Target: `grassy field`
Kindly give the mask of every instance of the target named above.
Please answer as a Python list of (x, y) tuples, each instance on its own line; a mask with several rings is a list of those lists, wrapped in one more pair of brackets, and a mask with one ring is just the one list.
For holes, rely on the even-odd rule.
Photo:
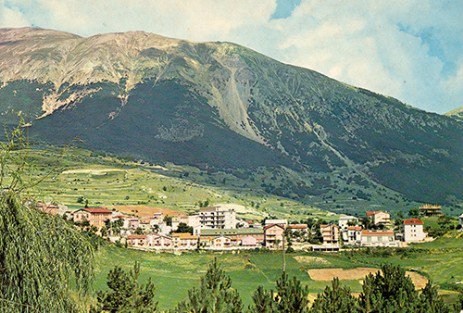
[[(224, 253), (213, 254), (209, 253), (186, 253), (179, 255), (145, 252), (110, 246), (106, 246), (97, 253), (97, 273), (94, 285), (94, 290), (105, 289), (106, 274), (116, 265), (122, 266), (125, 270), (130, 270), (137, 259), (141, 264), (142, 282), (151, 276), (156, 286), (156, 296), (162, 309), (169, 309), (186, 297), (188, 289), (199, 285), (199, 279), (205, 272), (209, 262), (216, 257), (232, 280), (234, 286), (239, 292), (246, 306), (251, 302), (252, 293), (260, 284), (269, 289), (275, 289), (275, 281), (281, 274), (283, 261), (282, 253), (260, 252), (243, 252), (238, 254)], [(295, 276), (310, 288), (311, 298), (322, 291), (329, 282), (312, 280), (306, 271), (310, 269), (337, 268), (350, 269), (360, 267), (367, 267), (378, 268), (385, 263), (400, 265), (408, 271), (415, 271), (423, 275), (439, 286), (440, 292), (448, 302), (455, 302), (457, 297), (455, 290), (463, 281), (463, 239), (442, 238), (430, 243), (418, 245), (406, 249), (366, 250), (361, 252), (323, 253), (296, 253), (286, 254), (287, 273), (291, 276)], [(361, 284), (359, 279), (341, 281), (355, 293), (361, 292)]]

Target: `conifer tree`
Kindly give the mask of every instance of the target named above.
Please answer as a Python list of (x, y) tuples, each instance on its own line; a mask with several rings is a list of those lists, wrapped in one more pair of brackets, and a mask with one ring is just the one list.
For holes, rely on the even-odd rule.
[(201, 279), (200, 287), (198, 288), (194, 287), (188, 291), (188, 297), (186, 301), (181, 302), (173, 312), (184, 313), (184, 312), (197, 313), (242, 313), (242, 302), (237, 291), (231, 287), (231, 281), (230, 277), (226, 275), (224, 271), (218, 264), (215, 258), (211, 264), (210, 264), (206, 273)]
[(428, 282), (421, 292), (418, 302), (419, 312), (436, 313), (450, 313), (450, 308), (444, 303), (443, 299), (439, 296), (437, 292), (437, 288), (428, 281)]
[(415, 312), (418, 301), (418, 296), (413, 283), (410, 277), (405, 275), (405, 271), (398, 266), (394, 266), (387, 264), (382, 266), (381, 270), (374, 275), (370, 274), (363, 280), (363, 291), (360, 296), (359, 301), (360, 306), (364, 312)]
[(253, 300), (253, 304), (249, 306), (249, 312), (252, 313), (271, 313), (275, 311), (274, 306), (275, 308), (275, 303), (273, 297), (273, 293), (270, 289), (270, 291), (266, 291), (263, 287), (264, 286), (259, 286), (254, 293), (252, 298)]
[(117, 313), (149, 313), (156, 312), (157, 308), (157, 302), (154, 301), (154, 286), (150, 279), (146, 285), (139, 285), (138, 281), (140, 270), (140, 266), (138, 262), (135, 262), (133, 271), (127, 273), (121, 268), (117, 266), (108, 273), (107, 284), (110, 290), (105, 292), (101, 291), (97, 293), (98, 306), (91, 309), (91, 313), (100, 313), (104, 312)]
[(359, 312), (356, 299), (352, 296), (349, 287), (342, 287), (337, 277), (333, 279), (331, 286), (326, 287), (323, 293), (319, 294), (315, 300), (311, 310), (311, 312), (321, 313), (328, 312), (333, 312), (354, 313)]
[(308, 312), (308, 288), (302, 286), (300, 281), (295, 277), (288, 279), (288, 275), (284, 272), (283, 272), (281, 277), (276, 281), (277, 289), (277, 294), (275, 298), (276, 304), (276, 311), (284, 313), (303, 313)]

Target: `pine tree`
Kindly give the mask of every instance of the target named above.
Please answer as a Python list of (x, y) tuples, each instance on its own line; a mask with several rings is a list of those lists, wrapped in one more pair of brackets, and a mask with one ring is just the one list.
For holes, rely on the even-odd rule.
[(184, 313), (184, 312), (197, 313), (242, 313), (242, 302), (237, 291), (231, 287), (231, 281), (230, 277), (226, 275), (224, 271), (218, 264), (215, 258), (211, 264), (210, 264), (206, 273), (201, 279), (201, 283), (199, 288), (194, 288), (188, 291), (188, 297), (186, 301), (181, 302), (173, 312)]
[(266, 291), (263, 287), (264, 286), (259, 286), (254, 293), (252, 299), (253, 299), (253, 303), (248, 309), (250, 313), (270, 313), (274, 312), (274, 305), (275, 303), (273, 297), (273, 293), (270, 289), (270, 291)]
[(90, 312), (94, 313), (110, 312), (113, 313), (147, 313), (156, 312), (157, 308), (157, 302), (154, 301), (154, 286), (150, 279), (146, 285), (139, 285), (138, 281), (140, 269), (140, 265), (136, 261), (133, 271), (127, 273), (121, 268), (117, 266), (108, 273), (107, 284), (110, 290), (104, 292), (100, 290), (97, 294), (97, 307), (93, 307)]
[(423, 288), (419, 298), (419, 303), (418, 307), (420, 312), (435, 313), (450, 313), (451, 311), (449, 307), (444, 303), (443, 299), (439, 296), (437, 292), (437, 288), (428, 281), (425, 287)]
[(419, 301), (417, 292), (415, 291), (415, 287), (410, 277), (405, 275), (405, 271), (398, 266), (393, 266), (386, 263), (376, 275), (369, 274), (364, 280), (362, 287), (363, 291), (360, 296), (359, 301), (360, 306), (364, 312), (415, 312)]
[(277, 289), (277, 294), (275, 298), (276, 303), (276, 311), (284, 313), (301, 313), (308, 312), (308, 288), (302, 286), (300, 281), (295, 277), (288, 279), (288, 275), (284, 272), (283, 272), (281, 277), (276, 281)]
[(321, 313), (328, 312), (334, 312), (350, 313), (359, 312), (356, 299), (352, 296), (349, 288), (341, 286), (338, 278), (334, 278), (331, 285), (326, 287), (323, 293), (319, 294), (314, 302), (311, 312)]

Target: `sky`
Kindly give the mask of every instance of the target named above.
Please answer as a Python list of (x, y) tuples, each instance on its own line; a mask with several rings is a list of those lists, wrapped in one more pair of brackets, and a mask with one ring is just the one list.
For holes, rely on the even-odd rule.
[(199, 42), (206, 41), (226, 41), (241, 44), (285, 63), (312, 69), (342, 82), (394, 97), (410, 105), (430, 112), (445, 113), (463, 104), (463, 1), (454, 0), (237, 0), (0, 0), (0, 27), (15, 27), (32, 26), (65, 31), (85, 36), (90, 36), (101, 33), (140, 30), (166, 36)]

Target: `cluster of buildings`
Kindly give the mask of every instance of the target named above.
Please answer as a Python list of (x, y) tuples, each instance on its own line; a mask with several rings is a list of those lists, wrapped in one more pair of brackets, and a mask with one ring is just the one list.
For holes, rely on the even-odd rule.
[(100, 233), (104, 227), (107, 236), (113, 241), (125, 241), (129, 247), (157, 250), (195, 250), (200, 248), (205, 250), (248, 249), (255, 249), (264, 247), (270, 249), (283, 249), (285, 244), (285, 228), (307, 231), (307, 224), (289, 225), (286, 220), (267, 220), (264, 225), (250, 221), (237, 220), (235, 210), (221, 207), (209, 207), (200, 209), (198, 213), (190, 215), (180, 215), (168, 217), (160, 213), (156, 213), (152, 216), (143, 218), (124, 215), (120, 213), (102, 208), (84, 208), (73, 212), (72, 217), (74, 223), (96, 228)]
[[(296, 238), (303, 241), (315, 234), (317, 229), (309, 229), (307, 224), (288, 224), (287, 220), (273, 219), (265, 220), (264, 225), (250, 221), (237, 220), (235, 209), (217, 206), (200, 209), (196, 214), (186, 215), (166, 216), (162, 213), (156, 213), (149, 217), (128, 216), (121, 213), (103, 208), (85, 208), (72, 212), (70, 216), (76, 225), (84, 225), (95, 228), (99, 234), (103, 233), (113, 241), (123, 242), (129, 247), (158, 250), (194, 250), (198, 249), (215, 250), (257, 249), (264, 247), (270, 249), (284, 249), (288, 237)], [(424, 241), (428, 235), (424, 232), (424, 222), (418, 218), (405, 219), (400, 231), (393, 231), (390, 214), (384, 211), (372, 211), (366, 213), (365, 218), (360, 221), (357, 217), (344, 215), (340, 217), (337, 224), (323, 224), (317, 225), (322, 242), (320, 245), (310, 245), (310, 249), (325, 251), (339, 250), (340, 246), (391, 247), (400, 247), (404, 242), (408, 243)], [(441, 210), (440, 206), (426, 205), (419, 208), (422, 215), (441, 215)], [(52, 214), (60, 214), (58, 206), (41, 204), (40, 210)], [(460, 218), (460, 223), (463, 224), (463, 214)]]
[(408, 243), (425, 241), (427, 235), (424, 231), (424, 222), (418, 218), (411, 218), (403, 220), (402, 231), (398, 232), (394, 232), (391, 221), (390, 214), (383, 211), (371, 211), (366, 213), (366, 223), (364, 219), (362, 225), (357, 217), (344, 215), (339, 218), (338, 224), (320, 225), (320, 230), (323, 241), (323, 245), (317, 248), (321, 250), (328, 250), (327, 247), (331, 246), (333, 251), (337, 249), (341, 243), (348, 246), (383, 247), (399, 247), (404, 242)]

